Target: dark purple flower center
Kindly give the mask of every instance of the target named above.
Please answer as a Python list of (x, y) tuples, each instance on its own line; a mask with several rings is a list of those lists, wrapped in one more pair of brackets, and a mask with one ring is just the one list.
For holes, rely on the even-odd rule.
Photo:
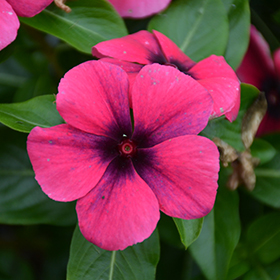
[(137, 150), (137, 146), (134, 141), (133, 141), (126, 137), (124, 137), (120, 144), (118, 146), (118, 150), (121, 156), (126, 158), (130, 158), (134, 156), (136, 154)]
[(268, 115), (274, 118), (279, 120), (280, 118), (280, 81), (276, 78), (270, 78), (272, 77), (265, 79), (261, 86), (261, 90), (265, 92), (266, 97), (268, 105), (267, 112)]
[(157, 63), (163, 65), (171, 66), (177, 69), (185, 74), (190, 76), (195, 79), (189, 72), (189, 71), (191, 67), (186, 67), (186, 65), (181, 64), (179, 61), (172, 59), (168, 61), (162, 53), (157, 54), (153, 53), (151, 53), (149, 59), (152, 63)]

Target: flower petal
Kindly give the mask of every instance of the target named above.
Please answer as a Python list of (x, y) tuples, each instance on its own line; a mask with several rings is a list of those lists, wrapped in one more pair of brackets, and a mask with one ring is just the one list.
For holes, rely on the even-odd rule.
[(194, 78), (208, 90), (212, 97), (214, 102), (213, 111), (211, 115), (217, 117), (225, 114), (231, 111), (236, 104), (234, 112), (230, 121), (236, 118), (239, 108), (239, 102), (237, 107), (236, 103), (238, 102), (240, 94), (240, 83), (235, 73), (231, 67), (226, 63), (225, 59), (221, 56), (211, 55), (211, 56), (197, 63), (189, 72)]
[(202, 217), (208, 214), (213, 207), (216, 195), (219, 166), (219, 153), (217, 148), (213, 142), (206, 138), (199, 136), (188, 135), (170, 139), (150, 148), (138, 150), (138, 156), (133, 162), (137, 172), (150, 187), (156, 195), (160, 206), (160, 210), (170, 216), (185, 219), (194, 219)]
[(143, 65), (134, 63), (111, 58), (101, 58), (100, 60), (102, 61), (111, 63), (117, 65), (123, 69), (128, 75), (129, 81), (129, 101), (130, 107), (132, 107), (131, 92), (132, 87), (134, 83), (136, 77), (140, 70), (142, 69)]
[(103, 175), (110, 162), (118, 155), (115, 141), (109, 138), (85, 133), (66, 124), (62, 124), (54, 127), (46, 128), (35, 127), (28, 136), (27, 145), (27, 149), (36, 177), (35, 177), (42, 189), (50, 198), (60, 201), (71, 201), (79, 198), (83, 196), (93, 189)]
[(106, 41), (99, 43), (92, 48), (92, 53), (94, 57), (100, 58), (105, 57), (109, 57), (122, 60), (129, 62), (134, 62), (142, 64), (150, 64), (153, 62), (152, 58), (156, 55), (163, 55), (157, 41), (154, 36), (154, 35), (147, 31), (143, 30), (136, 33), (127, 36)]
[(134, 0), (109, 0), (118, 12), (122, 17), (138, 18), (142, 18), (150, 16), (157, 13), (161, 11), (167, 7), (171, 1), (172, 0), (140, 0), (142, 1)]
[[(182, 66), (177, 68), (181, 71), (185, 71), (192, 67), (196, 63), (193, 61), (184, 53), (181, 50), (174, 42), (167, 37), (161, 33), (155, 30), (153, 30), (154, 35), (158, 41), (158, 42), (161, 47), (162, 51), (166, 58), (168, 62), (177, 66)], [(179, 69), (181, 68), (183, 68), (183, 69)]]
[(206, 126), (212, 109), (212, 99), (209, 93), (196, 81), (187, 75), (170, 66), (165, 66), (157, 64), (144, 66), (136, 78), (132, 91), (132, 105), (134, 116), (135, 130), (132, 138), (137, 142), (140, 147), (149, 147), (171, 138), (178, 136), (190, 134), (197, 134)]
[(57, 109), (66, 122), (71, 125), (86, 132), (110, 137), (117, 140), (122, 139), (122, 134), (131, 135), (131, 122), (129, 109), (128, 90), (128, 78), (126, 73), (118, 66), (104, 62), (98, 61), (88, 61), (73, 68), (65, 74), (59, 85), (59, 92), (57, 96)]
[(124, 160), (120, 158), (116, 158), (109, 166), (104, 175), (96, 187), (84, 197), (78, 200), (76, 209), (77, 211), (80, 229), (87, 240), (106, 250), (122, 250), (129, 246), (142, 241), (150, 236), (154, 230), (159, 219), (159, 209), (158, 202), (153, 192), (139, 176), (135, 171), (130, 160)]
[(52, 0), (5, 0), (11, 5), (18, 16), (27, 17), (32, 17), (39, 13), (54, 1)]
[(269, 46), (263, 37), (254, 26), (251, 25), (250, 34), (250, 40), (248, 49), (245, 55), (241, 64), (237, 70), (237, 74), (241, 81), (242, 82), (251, 84), (255, 86), (261, 90), (261, 84), (264, 79), (270, 76), (273, 76), (274, 69), (273, 62), (271, 58)]
[(0, 20), (0, 50), (1, 50), (11, 43), (13, 41), (14, 41), (17, 35), (17, 31), (20, 25), (18, 18), (11, 6), (4, 0), (0, 0), (0, 11), (1, 15)]
[(274, 52), (273, 57), (274, 65), (276, 73), (278, 80), (280, 80), (280, 48), (279, 48)]

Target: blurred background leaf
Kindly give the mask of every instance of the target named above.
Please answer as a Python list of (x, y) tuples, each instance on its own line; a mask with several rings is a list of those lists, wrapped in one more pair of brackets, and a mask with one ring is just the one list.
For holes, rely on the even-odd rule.
[(172, 2), (168, 9), (152, 18), (149, 24), (148, 28), (150, 31), (154, 29), (163, 33), (177, 44), (185, 54), (195, 61), (198, 61), (211, 55), (211, 54), (222, 55), (224, 54), (227, 44), (229, 34), (228, 17), (224, 6), (221, 0), (178, 0)]

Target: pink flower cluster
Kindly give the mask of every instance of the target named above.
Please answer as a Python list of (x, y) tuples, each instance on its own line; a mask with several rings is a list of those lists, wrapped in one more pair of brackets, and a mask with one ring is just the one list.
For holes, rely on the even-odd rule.
[(17, 16), (26, 17), (32, 17), (40, 12), (50, 4), (54, 0), (0, 0), (0, 14), (1, 12), (0, 21), (0, 51), (15, 40), (20, 23)]
[(120, 66), (128, 73), (131, 86), (133, 85), (135, 77), (142, 67), (149, 64), (158, 63), (162, 65), (171, 66), (177, 69), (186, 75), (190, 76), (208, 90), (212, 97), (214, 102), (213, 109), (211, 113), (211, 117), (218, 117), (224, 114), (229, 121), (233, 121), (237, 116), (239, 110), (240, 100), (240, 83), (235, 73), (222, 56), (213, 55), (197, 63), (191, 60), (187, 55), (183, 53), (177, 45), (164, 35), (157, 31), (150, 32), (143, 30), (136, 33), (124, 37), (102, 42), (92, 48), (92, 55), (104, 61), (109, 62)]
[(252, 84), (265, 93), (268, 105), (267, 113), (261, 123), (257, 133), (258, 136), (273, 132), (280, 131), (280, 48), (275, 51), (272, 59), (268, 43), (267, 43), (263, 37), (254, 26), (251, 26), (250, 35), (250, 41), (248, 49), (240, 66), (237, 70), (237, 74), (242, 82)]
[(145, 30), (132, 35), (98, 44), (93, 49), (93, 54), (103, 58), (98, 61), (88, 61), (71, 69), (60, 82), (56, 103), (57, 109), (66, 123), (54, 127), (46, 128), (35, 127), (28, 136), (27, 150), (36, 175), (36, 179), (45, 193), (52, 199), (60, 201), (69, 201), (78, 200), (76, 208), (80, 230), (87, 240), (106, 250), (122, 250), (149, 237), (156, 227), (161, 211), (170, 216), (185, 219), (195, 219), (207, 215), (211, 210), (215, 201), (219, 168), (219, 153), (214, 143), (205, 137), (198, 136), (208, 123), (209, 118), (225, 114), (231, 121), (236, 117), (239, 106), (239, 83), (235, 74), (222, 57), (212, 56), (200, 62), (196, 63), (182, 53), (174, 43), (162, 34), (155, 31), (153, 35)]

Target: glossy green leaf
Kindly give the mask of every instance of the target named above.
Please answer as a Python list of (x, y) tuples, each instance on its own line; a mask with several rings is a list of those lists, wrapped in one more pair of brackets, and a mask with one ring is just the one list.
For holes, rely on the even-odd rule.
[(246, 51), (248, 46), (249, 41), (250, 23), (250, 11), (249, 4), (248, 0), (223, 0), (226, 9), (228, 14), (229, 24), (229, 37), (227, 46), (225, 54), (225, 58), (228, 63), (235, 69), (239, 66)]
[(67, 225), (76, 223), (75, 203), (68, 203), (56, 202), (47, 197), (42, 191), (40, 187), (35, 180), (34, 175), (26, 150), (26, 135), (21, 133), (16, 132), (4, 127), (0, 127), (0, 179), (0, 223), (7, 224), (35, 224), (40, 223), (60, 225)]
[(20, 18), (21, 21), (35, 28), (55, 36), (59, 38), (81, 51), (90, 54), (92, 46), (102, 41), (127, 35), (127, 31), (123, 21), (114, 9), (107, 1), (103, 0), (94, 1), (90, 0), (81, 0), (77, 1), (68, 1), (67, 4), (72, 10), (69, 14), (58, 8), (53, 4), (34, 17), (30, 18)]
[(274, 212), (261, 217), (255, 221), (249, 228), (247, 234), (247, 241), (250, 247), (251, 253), (256, 254), (261, 262), (266, 264), (277, 260), (280, 256), (280, 212)]
[(30, 132), (32, 128), (36, 126), (45, 127), (49, 127), (57, 125), (63, 123), (63, 120), (56, 109), (55, 100), (55, 95), (43, 95), (24, 102), (19, 103), (5, 104), (0, 104), (0, 122), (9, 127), (15, 130), (22, 132)]
[(273, 207), (280, 208), (280, 189), (279, 185), (280, 179), (280, 153), (277, 153), (275, 157), (272, 160), (265, 164), (257, 167), (255, 170), (256, 178), (256, 185), (254, 190), (250, 194), (257, 199), (262, 202)]
[(198, 61), (211, 55), (211, 54), (222, 55), (224, 54), (227, 44), (228, 36), (228, 20), (225, 8), (221, 0), (178, 0), (172, 2), (168, 9), (154, 17), (150, 22), (148, 29), (151, 30), (155, 29), (163, 33), (177, 44), (185, 54), (195, 61)]
[(237, 119), (231, 123), (223, 117), (217, 118), (210, 121), (205, 129), (201, 133), (202, 135), (212, 139), (215, 137), (217, 137), (221, 139), (239, 151), (243, 151), (245, 149), (241, 138), (241, 129), (242, 121), (243, 117), (248, 109), (252, 104), (259, 94), (259, 90), (253, 86), (246, 84), (241, 84), (241, 101), (240, 110)]
[(173, 218), (179, 232), (181, 240), (185, 247), (186, 248), (188, 248), (198, 237), (201, 231), (203, 223), (203, 218), (190, 220), (185, 220), (177, 218)]
[(258, 138), (256, 138), (252, 144), (250, 148), (252, 156), (260, 159), (260, 164), (263, 164), (269, 162), (276, 154), (276, 149), (268, 142), (262, 139)]
[(224, 168), (220, 172), (219, 187), (215, 205), (213, 209), (204, 219), (202, 230), (197, 240), (189, 247), (192, 255), (207, 279), (210, 280), (222, 280), (226, 279), (227, 274), (231, 258), (234, 250), (238, 242), (240, 234), (239, 208), (239, 201), (237, 192), (230, 191), (225, 188), (225, 184), (228, 177), (228, 172)]
[(133, 246), (129, 247), (122, 251), (107, 251), (99, 248), (85, 239), (77, 226), (74, 232), (70, 250), (70, 257), (67, 269), (67, 280), (93, 280), (91, 279), (98, 280), (104, 279), (113, 280), (130, 280), (134, 279), (145, 280), (151, 280), (155, 278), (156, 267), (159, 260), (159, 240), (157, 230), (147, 239), (140, 243)]

